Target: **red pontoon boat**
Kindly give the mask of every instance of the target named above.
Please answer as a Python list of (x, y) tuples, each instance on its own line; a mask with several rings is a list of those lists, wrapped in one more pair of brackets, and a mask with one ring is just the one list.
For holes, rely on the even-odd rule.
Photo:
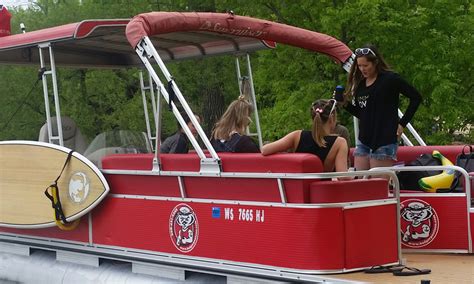
[[(147, 87), (141, 74), (141, 83), (148, 139), (159, 150), (162, 96), (183, 128), (196, 152), (188, 154), (141, 153), (127, 149), (114, 154), (106, 149), (96, 149), (90, 159), (100, 166), (110, 187), (110, 194), (72, 231), (62, 231), (56, 227), (33, 229), (10, 228), (7, 224), (0, 228), (0, 247), (29, 255), (32, 248), (57, 251), (57, 259), (99, 265), (99, 259), (115, 259), (131, 262), (135, 272), (152, 273), (163, 265), (183, 270), (197, 270), (229, 275), (240, 275), (294, 281), (347, 281), (327, 274), (358, 271), (378, 265), (392, 265), (402, 263), (402, 249), (411, 251), (472, 253), (472, 230), (471, 185), (468, 173), (456, 166), (440, 166), (431, 168), (462, 171), (464, 191), (457, 193), (425, 193), (403, 188), (401, 195), (395, 171), (421, 170), (417, 168), (384, 168), (344, 173), (323, 173), (321, 161), (314, 155), (289, 153), (264, 156), (257, 154), (216, 153), (163, 62), (217, 55), (244, 56), (247, 60), (248, 77), (252, 80), (249, 53), (259, 50), (275, 48), (277, 43), (292, 45), (326, 55), (347, 70), (353, 62), (352, 50), (335, 38), (315, 32), (268, 21), (230, 14), (158, 12), (138, 15), (132, 20), (93, 20), (0, 38), (0, 63), (39, 65), (49, 71), (42, 74), (48, 125), (52, 127), (49, 99), (51, 93), (56, 105), (60, 105), (56, 82), (56, 66), (118, 68), (133, 66), (146, 68), (150, 82)], [(399, 149), (399, 160), (407, 162), (435, 149), (453, 161), (463, 146), (412, 146)], [(204, 145), (202, 149), (181, 116), (176, 106), (178, 102), (188, 114)], [(392, 176), (395, 188), (391, 191), (386, 180), (377, 178), (340, 181), (337, 176)], [(60, 108), (55, 107), (59, 135), (49, 135), (48, 142), (63, 145)], [(52, 93), (48, 90), (48, 75), (53, 83)], [(260, 132), (257, 112), (256, 129)], [(416, 235), (421, 224), (424, 231)], [(253, 86), (251, 100), (255, 104)], [(171, 91), (176, 98), (170, 102)], [(155, 69), (162, 70), (159, 77)], [(150, 101), (152, 113), (148, 113)]]

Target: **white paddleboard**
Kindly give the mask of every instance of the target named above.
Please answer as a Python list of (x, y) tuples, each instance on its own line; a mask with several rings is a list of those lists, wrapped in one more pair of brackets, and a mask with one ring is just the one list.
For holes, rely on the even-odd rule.
[[(50, 200), (44, 194), (45, 189), (51, 185), (60, 173), (71, 149), (51, 144), (33, 141), (0, 141), (0, 226), (18, 228), (41, 228), (55, 226), (55, 213)], [(73, 221), (88, 213), (93, 208), (100, 203), (109, 191), (109, 187), (103, 175), (95, 165), (79, 153), (73, 152), (71, 159), (65, 168), (58, 182), (59, 194), (63, 211), (67, 221)]]

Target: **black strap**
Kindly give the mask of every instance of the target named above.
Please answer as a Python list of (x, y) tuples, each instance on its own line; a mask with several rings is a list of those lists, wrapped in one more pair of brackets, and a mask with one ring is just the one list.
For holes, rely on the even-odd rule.
[[(56, 220), (60, 220), (64, 223), (62, 224), (67, 224), (68, 222), (66, 218), (62, 209), (59, 192), (59, 188), (57, 184), (57, 183), (61, 176), (65, 168), (71, 159), (72, 155), (74, 151), (72, 149), (68, 154), (67, 158), (59, 175), (58, 176), (51, 185), (46, 188), (45, 192), (44, 192), (46, 196), (52, 203), (52, 207), (55, 211), (55, 214)], [(52, 194), (51, 194), (47, 191), (51, 188), (55, 188), (52, 190)], [(56, 203), (55, 201), (56, 198)]]
[(176, 96), (175, 92), (173, 88), (173, 79), (169, 80), (167, 86), (167, 90), (169, 97), (169, 109), (171, 112), (172, 108), (172, 104), (175, 100)]
[(224, 142), (219, 142), (222, 143), (225, 152), (235, 152), (236, 148), (236, 146), (240, 140), (242, 136), (240, 134), (236, 133), (234, 133), (231, 137), (231, 139)]

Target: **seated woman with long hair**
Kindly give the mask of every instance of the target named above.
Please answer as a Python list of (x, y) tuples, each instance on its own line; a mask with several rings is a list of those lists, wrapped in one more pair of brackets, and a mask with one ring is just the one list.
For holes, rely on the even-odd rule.
[(257, 153), (261, 151), (251, 138), (245, 135), (246, 129), (251, 121), (250, 116), (252, 112), (252, 105), (246, 100), (244, 96), (240, 96), (239, 98), (231, 103), (220, 119), (215, 125), (211, 137), (211, 144), (217, 152)]
[(348, 164), (347, 160), (348, 154), (348, 147), (345, 139), (336, 135), (331, 135), (337, 122), (336, 105), (336, 101), (320, 99), (314, 102), (311, 107), (311, 115), (313, 122), (311, 131), (303, 130), (298, 130), (294, 131), (277, 141), (267, 144), (262, 147), (262, 155), (268, 155), (279, 152), (290, 151), (298, 153), (309, 153), (317, 155), (321, 160), (324, 167), (324, 171), (329, 172), (334, 171), (343, 172), (348, 170)]

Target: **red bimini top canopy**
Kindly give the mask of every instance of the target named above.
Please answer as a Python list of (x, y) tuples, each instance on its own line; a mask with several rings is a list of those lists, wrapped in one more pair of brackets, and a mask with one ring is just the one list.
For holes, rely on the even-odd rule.
[[(210, 37), (220, 35), (221, 40), (233, 43), (234, 48), (238, 48), (238, 42), (246, 38), (258, 39), (267, 42), (275, 42), (298, 47), (325, 54), (342, 64), (352, 55), (352, 51), (344, 44), (338, 40), (327, 35), (287, 25), (264, 20), (224, 13), (204, 13), (190, 12), (186, 13), (172, 12), (152, 12), (138, 15), (131, 20), (126, 29), (126, 37), (134, 49), (143, 37), (147, 36), (151, 38), (158, 35), (164, 39), (168, 35), (178, 32), (187, 32), (188, 36), (180, 39), (185, 42), (189, 40), (189, 33), (192, 34)], [(206, 48), (202, 48), (198, 51), (202, 53), (206, 52)], [(165, 48), (159, 45), (155, 46), (159, 50)], [(193, 48), (200, 49), (199, 45)]]
[[(79, 23), (68, 24), (25, 33), (8, 36), (0, 38), (0, 63), (13, 64), (28, 64), (38, 66), (39, 62), (38, 46), (52, 45), (53, 49), (56, 65), (93, 68), (101, 67), (112, 68), (120, 68), (132, 66), (143, 67), (142, 62), (128, 42), (125, 35), (125, 28), (129, 19), (111, 19), (109, 20), (86, 20)], [(244, 53), (274, 47), (274, 43), (250, 37), (234, 37), (207, 32), (178, 31), (170, 33), (151, 36), (150, 38), (155, 46), (159, 46), (158, 52), (164, 61), (198, 58), (210, 55), (233, 54)], [(45, 56), (49, 53), (45, 51)]]
[[(0, 63), (9, 64), (16, 64), (39, 65), (39, 57), (38, 46), (45, 46), (52, 45), (56, 64), (64, 66), (85, 67), (121, 67), (131, 65), (137, 65), (140, 63), (133, 51), (127, 43), (125, 36), (125, 28), (130, 19), (115, 19), (113, 20), (87, 20), (77, 23), (68, 24), (19, 34), (12, 35), (0, 38)], [(47, 48), (43, 55), (49, 57)]]

